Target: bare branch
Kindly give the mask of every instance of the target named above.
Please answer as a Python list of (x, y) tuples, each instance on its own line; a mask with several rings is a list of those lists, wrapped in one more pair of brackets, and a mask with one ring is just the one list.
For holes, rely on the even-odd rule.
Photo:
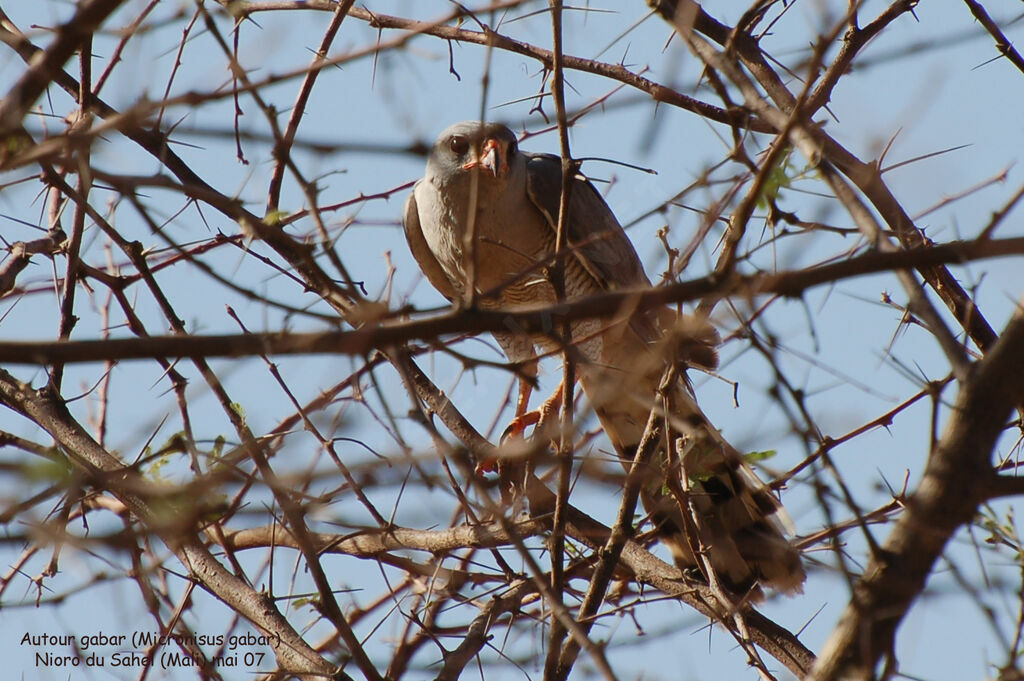
[(893, 647), (896, 628), (923, 589), (928, 575), (955, 531), (971, 521), (993, 485), (992, 454), (1012, 409), (1024, 399), (1024, 312), (1020, 308), (985, 358), (977, 363), (961, 387), (952, 416), (936, 449), (930, 455), (922, 481), (906, 502), (906, 510), (877, 555), (872, 557), (834, 633), (826, 644), (808, 679), (815, 681), (874, 678), (876, 665)]

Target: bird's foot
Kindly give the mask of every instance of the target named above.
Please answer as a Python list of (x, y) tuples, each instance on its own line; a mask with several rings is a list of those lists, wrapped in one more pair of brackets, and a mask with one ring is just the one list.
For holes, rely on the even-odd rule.
[(502, 444), (515, 438), (522, 438), (527, 427), (535, 425), (533, 437), (544, 436), (553, 437), (554, 432), (552, 427), (555, 423), (563, 401), (563, 388), (561, 385), (538, 409), (527, 412), (513, 419), (505, 431), (501, 440)]
[[(499, 443), (501, 448), (506, 448), (510, 445), (516, 449), (522, 449), (525, 444), (525, 431), (532, 426), (537, 426), (534, 432), (534, 436), (549, 430), (548, 425), (552, 423), (552, 418), (557, 415), (562, 403), (563, 395), (562, 386), (537, 409), (530, 411), (524, 411), (526, 402), (521, 396), (516, 415), (503, 432)], [(497, 458), (488, 458), (477, 463), (475, 470), (476, 475), (480, 476), (497, 471), (501, 477), (502, 462)], [(518, 458), (513, 456), (503, 458)]]
[(522, 439), (527, 428), (536, 424), (541, 421), (543, 414), (541, 409), (529, 411), (515, 417), (506, 428), (501, 437), (500, 442), (502, 445), (511, 440)]
[[(507, 443), (524, 440), (524, 434), (527, 428), (539, 422), (542, 417), (541, 411), (537, 410), (524, 413), (515, 417), (506, 428), (500, 439), (500, 446), (504, 447)], [(491, 457), (478, 462), (475, 467), (475, 474), (481, 477), (485, 474), (497, 471), (499, 467), (499, 458)]]

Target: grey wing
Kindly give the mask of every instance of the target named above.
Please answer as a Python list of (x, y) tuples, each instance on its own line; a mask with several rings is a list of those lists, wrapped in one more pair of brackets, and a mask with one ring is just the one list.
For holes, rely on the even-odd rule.
[[(578, 177), (571, 191), (567, 239), (577, 258), (603, 289), (608, 290), (646, 286), (650, 284), (635, 250), (607, 204), (589, 181)], [(527, 194), (544, 216), (553, 231), (557, 228), (561, 187), (561, 158), (546, 154), (527, 154)]]
[(404, 207), (403, 224), (405, 235), (411, 251), (421, 270), (434, 287), (449, 300), (454, 300), (457, 294), (448, 277), (434, 255), (423, 235), (419, 211), (415, 200), (415, 186), (407, 199)]
[[(650, 287), (650, 283), (634, 248), (612, 212), (594, 186), (585, 179), (577, 176), (570, 197), (567, 240), (578, 261), (603, 290)], [(561, 191), (561, 157), (545, 154), (527, 154), (527, 194), (543, 215), (551, 230), (556, 231)], [(649, 310), (632, 318), (631, 326), (644, 340), (653, 341), (661, 337), (662, 331), (658, 310)]]

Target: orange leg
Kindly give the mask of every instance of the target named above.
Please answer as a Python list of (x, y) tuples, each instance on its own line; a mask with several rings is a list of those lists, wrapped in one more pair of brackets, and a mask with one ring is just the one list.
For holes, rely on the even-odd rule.
[(528, 411), (529, 400), (532, 393), (532, 386), (526, 380), (520, 380), (518, 397), (516, 403), (515, 416), (506, 428), (501, 437), (502, 442), (522, 436), (526, 428), (537, 423), (540, 418), (540, 411)]
[[(500, 442), (504, 443), (511, 438), (521, 438), (526, 428), (537, 423), (540, 417), (539, 412), (528, 412), (529, 399), (532, 393), (532, 386), (528, 381), (520, 379), (514, 417), (501, 436)], [(485, 459), (476, 465), (475, 472), (478, 476), (495, 471), (498, 463), (496, 459)]]
[[(501, 437), (500, 442), (504, 443), (516, 439), (522, 439), (526, 429), (539, 423), (547, 423), (552, 415), (556, 414), (562, 405), (564, 397), (564, 382), (560, 384), (554, 393), (544, 401), (539, 409), (528, 411), (528, 404), (532, 391), (532, 387), (528, 381), (522, 380), (519, 386), (519, 392), (516, 402), (515, 416), (506, 428)], [(494, 459), (488, 459), (477, 464), (475, 471), (477, 475), (493, 472), (498, 468), (498, 462)]]
[(563, 402), (564, 386), (564, 381), (550, 397), (546, 399), (539, 409), (528, 411), (526, 410), (531, 388), (525, 384), (525, 391), (521, 385), (520, 399), (517, 403), (517, 414), (504, 432), (501, 439), (502, 442), (522, 436), (526, 428), (532, 425), (547, 422), (552, 415), (558, 412)]

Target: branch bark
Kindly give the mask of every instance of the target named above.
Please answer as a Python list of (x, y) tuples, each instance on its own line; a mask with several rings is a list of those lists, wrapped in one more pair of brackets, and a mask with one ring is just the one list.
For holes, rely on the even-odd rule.
[(961, 241), (904, 251), (871, 252), (839, 262), (794, 271), (731, 277), (724, 280), (711, 276), (648, 289), (616, 291), (551, 306), (518, 311), (462, 310), (410, 321), (393, 321), (367, 325), (353, 331), (282, 334), (271, 333), (209, 336), (162, 336), (62, 342), (0, 342), (0, 362), (11, 364), (49, 364), (174, 357), (237, 357), (253, 355), (338, 354), (359, 355), (414, 340), (433, 341), (443, 335), (502, 330), (512, 323), (516, 328), (543, 333), (555, 321), (608, 317), (610, 310), (649, 309), (670, 303), (690, 301), (703, 296), (762, 295), (798, 296), (810, 288), (872, 273), (940, 263), (960, 263), (978, 259), (1024, 253), (1024, 236), (997, 240)]
[(275, 603), (226, 569), (200, 541), (195, 529), (167, 517), (169, 511), (156, 512), (146, 498), (146, 490), (161, 491), (95, 441), (72, 416), (57, 396), (47, 389), (35, 390), (0, 368), (0, 403), (28, 417), (51, 435), (61, 447), (73, 465), (100, 488), (108, 490), (123, 503), (142, 524), (161, 539), (195, 578), (198, 584), (279, 642), (273, 648), (281, 667), (305, 679), (321, 681), (325, 678), (349, 680), (349, 676), (337, 669), (309, 646), (279, 611)]
[(0, 101), (0, 139), (6, 139), (20, 130), (23, 120), (31, 108), (50, 84), (62, 72), (62, 66), (83, 44), (91, 40), (93, 34), (112, 13), (122, 4), (125, 0), (90, 0), (79, 3), (74, 16), (66, 23), (58, 27), (55, 38), (38, 58), (33, 59), (29, 67)]
[(895, 631), (920, 592), (940, 555), (956, 530), (971, 521), (997, 481), (991, 456), (1014, 406), (1024, 400), (1024, 309), (1020, 307), (986, 357), (972, 366), (968, 379), (962, 385), (944, 435), (928, 461), (922, 482), (906, 503), (906, 510), (877, 555), (872, 558), (848, 605), (808, 679), (814, 681), (874, 678), (874, 671), (880, 660), (894, 649)]

